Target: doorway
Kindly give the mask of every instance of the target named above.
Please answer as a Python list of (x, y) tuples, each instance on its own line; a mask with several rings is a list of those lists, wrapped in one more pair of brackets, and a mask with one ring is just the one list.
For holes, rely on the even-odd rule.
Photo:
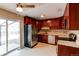
[(2, 55), (6, 54), (11, 51), (19, 47), (20, 47), (20, 21), (12, 20), (0, 19), (0, 55)]

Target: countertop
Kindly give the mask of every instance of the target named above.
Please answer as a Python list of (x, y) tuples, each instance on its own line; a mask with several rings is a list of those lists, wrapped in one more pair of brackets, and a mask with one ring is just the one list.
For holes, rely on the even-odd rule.
[[(69, 34), (68, 36), (69, 32), (68, 31), (58, 30), (54, 30), (52, 31), (48, 31), (50, 32), (41, 31), (37, 33), (40, 35), (51, 35), (61, 37), (65, 38), (69, 38)], [(76, 41), (77, 42), (72, 41), (62, 40), (58, 40), (58, 44), (61, 45), (63, 45), (73, 47), (79, 48), (79, 36)], [(77, 33), (78, 36), (79, 32), (78, 31), (73, 33)]]
[(63, 45), (73, 47), (79, 48), (79, 44), (77, 42), (67, 41), (62, 40), (58, 40), (58, 44), (57, 42), (58, 45)]

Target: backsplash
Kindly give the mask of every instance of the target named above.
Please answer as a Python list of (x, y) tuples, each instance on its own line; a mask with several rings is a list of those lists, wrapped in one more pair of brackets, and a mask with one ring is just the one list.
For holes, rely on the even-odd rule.
[(63, 33), (67, 34), (69, 30), (52, 30), (50, 31), (56, 32)]
[(79, 35), (79, 30), (69, 30), (68, 33), (73, 33), (77, 35), (78, 37)]
[(60, 34), (59, 37), (68, 37), (68, 30), (51, 30), (51, 33), (56, 33)]
[(79, 30), (51, 30), (51, 32), (58, 33), (62, 33), (64, 35), (69, 36), (70, 33), (73, 33), (77, 35), (78, 38), (79, 36)]

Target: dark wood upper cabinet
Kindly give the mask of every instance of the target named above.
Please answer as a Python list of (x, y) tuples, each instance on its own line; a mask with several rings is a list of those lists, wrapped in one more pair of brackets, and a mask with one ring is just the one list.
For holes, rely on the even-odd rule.
[(33, 28), (37, 28), (38, 30), (38, 25), (36, 20), (27, 16), (25, 16), (24, 19), (24, 24), (28, 24), (27, 25), (31, 24)]
[(40, 30), (42, 27), (50, 27), (50, 29), (62, 29), (62, 25), (61, 25), (63, 17), (58, 17), (60, 18), (55, 18), (49, 19), (39, 20), (38, 22), (38, 26)]
[(77, 30), (78, 28), (77, 24), (78, 25), (77, 21), (78, 19), (77, 20), (78, 13), (76, 12), (78, 12), (77, 8), (78, 8), (77, 4), (73, 3), (70, 3), (69, 6), (69, 29), (72, 30)]
[(73, 30), (79, 30), (79, 3), (71, 3), (67, 4), (64, 15), (64, 18), (63, 23), (66, 19), (66, 29)]
[(32, 24), (32, 19), (29, 17), (25, 16), (24, 19), (24, 24)]

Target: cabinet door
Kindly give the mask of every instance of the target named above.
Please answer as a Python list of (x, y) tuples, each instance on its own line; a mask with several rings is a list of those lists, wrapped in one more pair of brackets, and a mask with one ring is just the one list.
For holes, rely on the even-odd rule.
[(78, 12), (77, 9), (77, 5), (74, 3), (70, 3), (69, 6), (69, 29), (73, 30), (77, 30), (77, 15), (78, 17), (77, 12)]
[(69, 56), (69, 51), (68, 47), (62, 45), (58, 45), (58, 56)]
[(78, 31), (79, 29), (79, 3), (77, 3), (76, 6), (76, 18), (77, 20), (76, 21)]
[(26, 16), (24, 18), (24, 24), (31, 24), (32, 23), (32, 19)]
[(42, 35), (38, 35), (38, 42), (42, 42)]
[(70, 47), (70, 56), (79, 56), (79, 48)]
[(44, 43), (48, 43), (48, 35), (42, 35), (42, 42)]
[(37, 26), (38, 30), (39, 32), (43, 26), (43, 22), (42, 21), (38, 21), (38, 28)]

